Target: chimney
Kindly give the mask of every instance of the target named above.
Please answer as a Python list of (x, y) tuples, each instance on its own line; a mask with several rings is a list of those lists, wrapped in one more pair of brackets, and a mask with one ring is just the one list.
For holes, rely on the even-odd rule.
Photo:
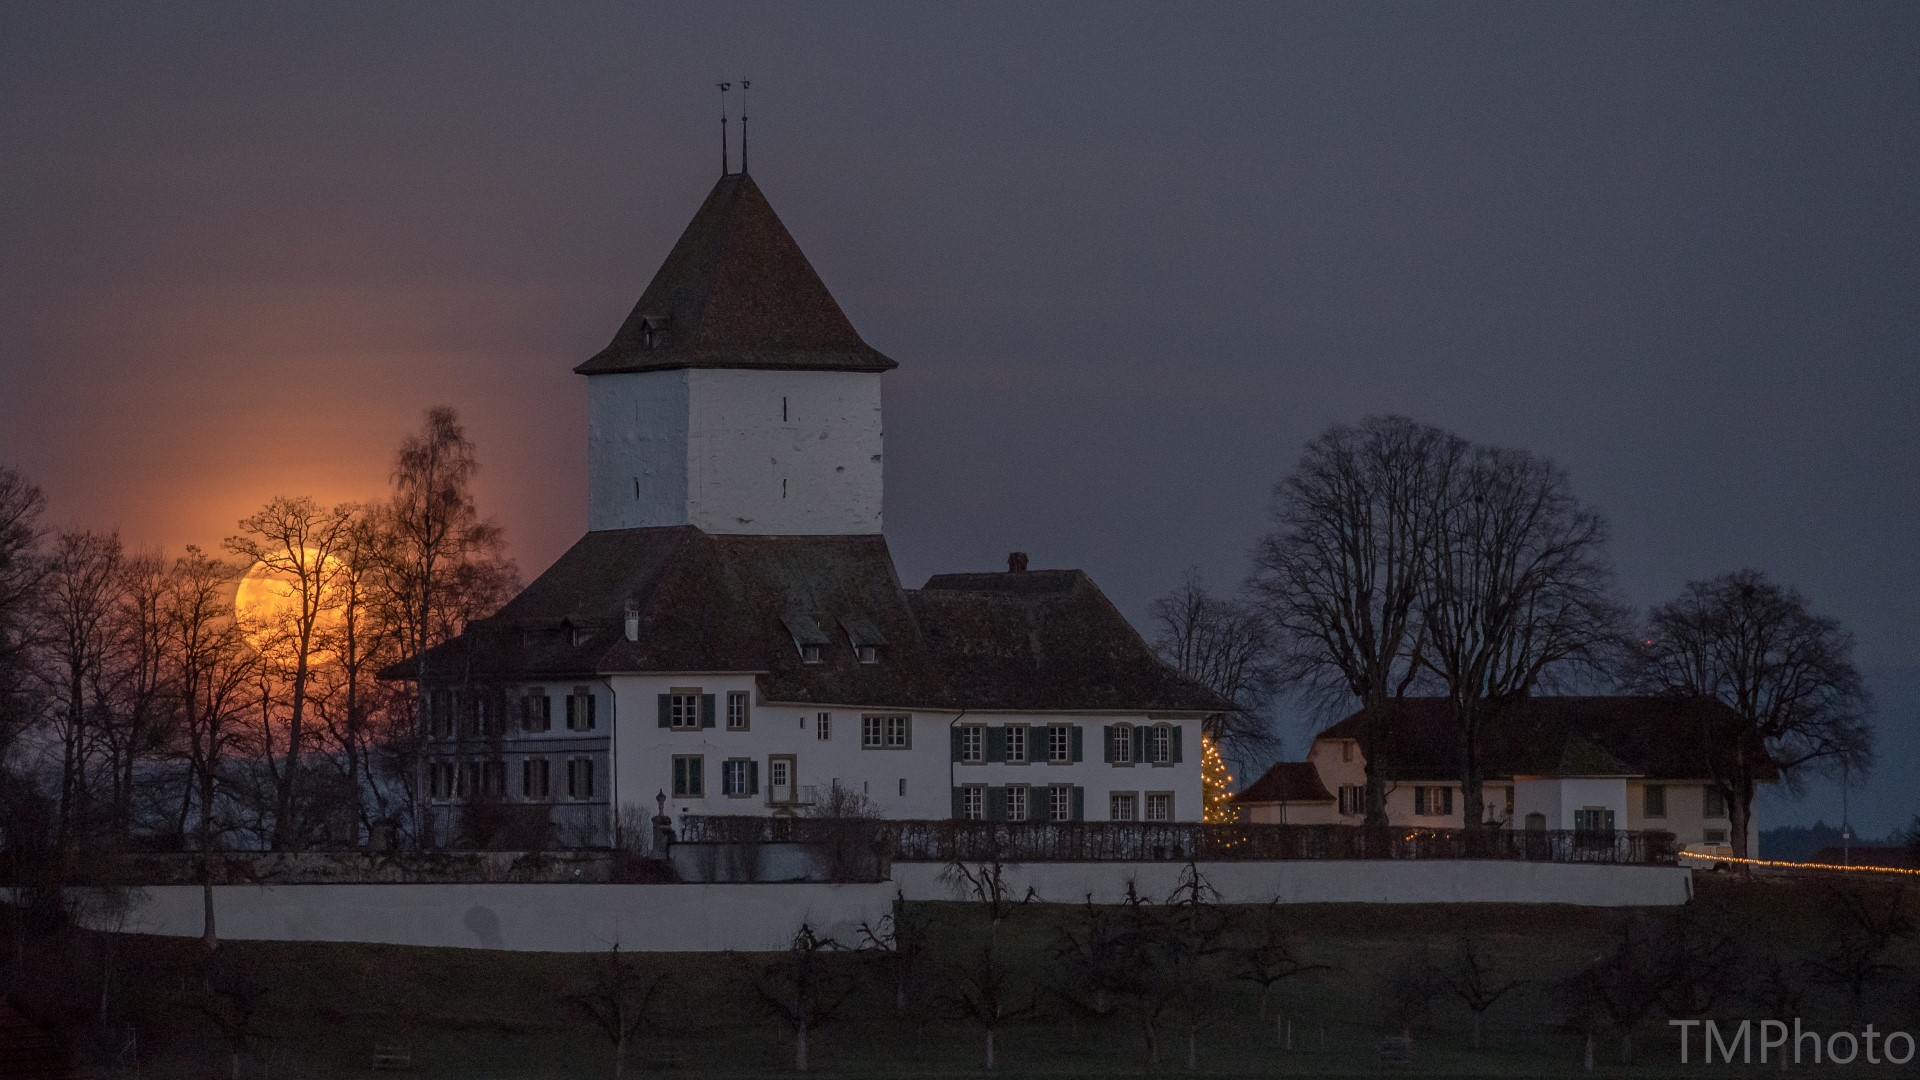
[(1023, 552), (1016, 551), (1010, 553), (1008, 557), (1008, 573), (1021, 573), (1026, 572), (1028, 565), (1028, 555)]
[(625, 609), (624, 636), (628, 642), (637, 642), (639, 627), (639, 605), (637, 600), (627, 600)]

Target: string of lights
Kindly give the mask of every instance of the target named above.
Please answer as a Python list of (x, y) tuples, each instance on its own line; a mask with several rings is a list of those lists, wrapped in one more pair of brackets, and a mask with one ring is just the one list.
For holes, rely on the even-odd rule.
[(1854, 866), (1820, 863), (1784, 861), (1709, 855), (1701, 853), (1683, 851), (1678, 853), (1681, 858), (1693, 859), (1716, 863), (1724, 863), (1776, 868), (1847, 872), (1876, 873), (1915, 876), (1920, 876), (1920, 869), (1896, 867), (1866, 866)]
[(1202, 748), (1203, 821), (1209, 823), (1229, 823), (1238, 820), (1238, 814), (1232, 800), (1233, 777), (1212, 738), (1202, 735)]

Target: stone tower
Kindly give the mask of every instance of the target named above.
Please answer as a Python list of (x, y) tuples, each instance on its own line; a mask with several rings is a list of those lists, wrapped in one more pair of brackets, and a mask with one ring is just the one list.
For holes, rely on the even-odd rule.
[(876, 534), (882, 531), (883, 449), (880, 375), (897, 365), (862, 340), (752, 179), (743, 172), (721, 177), (608, 347), (575, 369), (589, 382), (589, 530), (691, 525), (711, 533), (790, 535)]

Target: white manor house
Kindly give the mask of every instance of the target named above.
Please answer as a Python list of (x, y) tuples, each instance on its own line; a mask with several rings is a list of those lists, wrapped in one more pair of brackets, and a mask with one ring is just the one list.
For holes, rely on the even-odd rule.
[[(864, 343), (749, 175), (735, 172), (719, 180), (607, 348), (574, 369), (588, 379), (589, 532), (499, 612), (427, 654), (427, 784), (434, 838), (451, 842), (482, 820), (513, 819), (562, 844), (604, 845), (663, 809), (668, 816), (800, 814), (839, 787), (891, 819), (1201, 821), (1201, 721), (1228, 703), (1163, 665), (1088, 576), (1078, 570), (1031, 570), (1016, 552), (1004, 572), (940, 574), (914, 590), (901, 586), (882, 529), (882, 376), (897, 364)], [(385, 674), (410, 678), (411, 662)]]

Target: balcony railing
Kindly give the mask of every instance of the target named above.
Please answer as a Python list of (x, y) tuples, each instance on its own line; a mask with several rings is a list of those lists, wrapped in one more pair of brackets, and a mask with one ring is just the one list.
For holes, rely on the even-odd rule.
[(1659, 831), (1481, 830), (1311, 825), (1103, 822), (1008, 822), (937, 820), (872, 820), (691, 815), (680, 819), (680, 839), (688, 842), (825, 844), (843, 848), (858, 835), (859, 846), (883, 848), (893, 860), (924, 862), (1245, 861), (1392, 859), (1475, 859), (1632, 865), (1676, 865), (1674, 835)]

